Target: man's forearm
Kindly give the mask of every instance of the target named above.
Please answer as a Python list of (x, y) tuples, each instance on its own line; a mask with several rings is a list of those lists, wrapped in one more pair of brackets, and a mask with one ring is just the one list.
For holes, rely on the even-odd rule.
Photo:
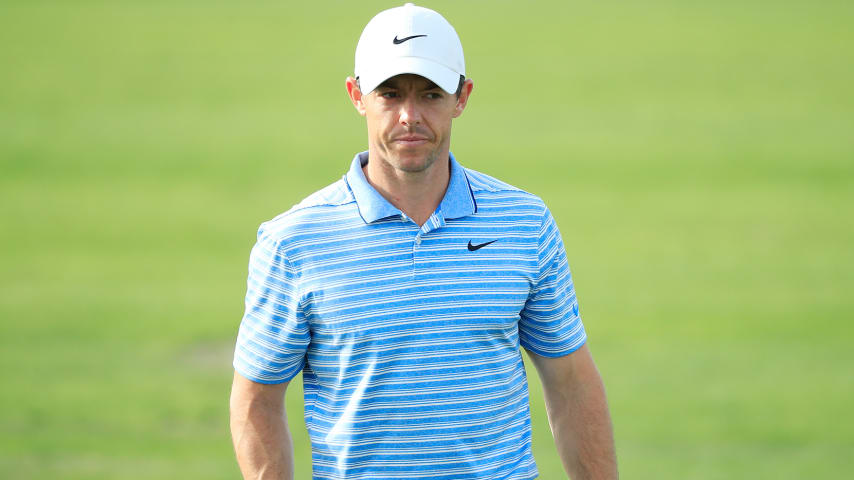
[(233, 443), (240, 468), (245, 479), (262, 480), (293, 480), (293, 448), (282, 400), (253, 397), (246, 392), (236, 388), (232, 390), (231, 403), (231, 414), (230, 423)]
[(601, 380), (598, 379), (581, 384), (562, 399), (553, 398), (547, 400), (550, 421), (558, 451), (565, 468), (573, 480), (604, 479), (610, 480), (618, 478), (613, 430), (604, 390)]
[(565, 469), (573, 480), (616, 480), (618, 476), (613, 430), (603, 383), (588, 348), (585, 344), (575, 352), (562, 357), (548, 358), (529, 352), (529, 356), (534, 363), (541, 378), (549, 420), (558, 452)]

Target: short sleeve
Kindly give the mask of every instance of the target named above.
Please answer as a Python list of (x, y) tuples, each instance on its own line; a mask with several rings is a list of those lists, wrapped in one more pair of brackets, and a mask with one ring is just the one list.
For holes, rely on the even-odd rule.
[(559, 357), (570, 353), (581, 347), (586, 342), (586, 334), (580, 317), (578, 304), (562, 238), (550, 211), (546, 207), (542, 220), (538, 243), (538, 273), (526, 303), (520, 315), (519, 330), (520, 344), (525, 348), (539, 355), (549, 357)]
[(298, 374), (304, 366), (306, 350), (310, 340), (309, 330), (300, 305), (297, 273), (286, 257), (280, 241), (272, 237), (262, 225), (258, 233), (257, 241), (250, 254), (245, 311), (240, 325), (233, 364), (236, 371), (246, 378), (259, 383), (273, 384), (288, 381)]

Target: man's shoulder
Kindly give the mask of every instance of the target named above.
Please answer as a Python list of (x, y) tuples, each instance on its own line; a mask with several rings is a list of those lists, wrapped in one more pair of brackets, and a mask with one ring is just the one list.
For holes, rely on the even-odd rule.
[(304, 228), (308, 225), (320, 222), (336, 222), (352, 215), (355, 210), (355, 198), (343, 178), (309, 195), (286, 211), (273, 218), (261, 224), (260, 230), (264, 231), (269, 236), (280, 239), (288, 236), (296, 230)]
[(489, 200), (502, 201), (509, 204), (513, 203), (518, 206), (527, 205), (545, 208), (545, 204), (539, 196), (486, 174), (466, 167), (465, 170), (469, 185), (476, 200)]

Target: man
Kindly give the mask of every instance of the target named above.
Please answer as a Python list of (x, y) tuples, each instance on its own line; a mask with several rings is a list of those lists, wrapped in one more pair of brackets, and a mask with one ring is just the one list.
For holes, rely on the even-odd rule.
[(355, 78), (346, 78), (346, 89), (357, 111), (366, 118), (369, 149), (355, 156), (348, 174), (261, 227), (250, 260), (246, 310), (238, 336), (231, 404), (231, 426), (236, 455), (245, 478), (291, 479), (293, 474), (293, 452), (282, 401), (289, 381), (302, 370), (306, 424), (311, 439), (314, 479), (531, 479), (538, 476), (531, 449), (527, 380), (519, 345), (527, 350), (542, 379), (550, 422), (562, 462), (572, 479), (617, 478), (611, 426), (602, 382), (589, 353), (560, 233), (541, 199), (485, 175), (462, 167), (449, 152), (452, 119), (462, 115), (474, 86), (466, 77), (462, 48), (454, 28), (436, 12), (409, 4), (379, 13), (365, 28), (356, 50)]

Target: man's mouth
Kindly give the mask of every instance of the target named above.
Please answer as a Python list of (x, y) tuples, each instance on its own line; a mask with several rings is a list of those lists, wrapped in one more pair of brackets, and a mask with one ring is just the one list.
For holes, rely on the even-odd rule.
[(405, 135), (395, 138), (394, 141), (395, 142), (405, 146), (416, 146), (421, 145), (428, 142), (428, 137), (421, 135), (412, 134), (410, 135)]

